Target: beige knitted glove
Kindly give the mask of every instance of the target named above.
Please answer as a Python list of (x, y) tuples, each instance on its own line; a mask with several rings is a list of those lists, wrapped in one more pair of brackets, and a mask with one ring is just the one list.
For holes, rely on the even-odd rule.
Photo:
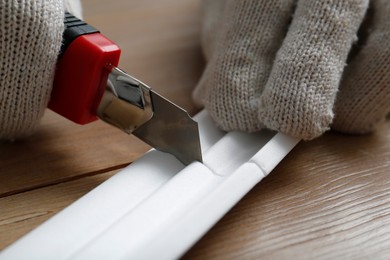
[[(265, 126), (307, 140), (317, 137), (329, 128), (335, 114), (332, 128), (351, 133), (364, 133), (372, 131), (379, 122), (383, 120), (390, 111), (390, 0), (372, 0), (367, 17), (362, 25), (369, 4), (367, 0), (277, 0), (273, 1), (263, 0), (205, 0), (203, 6), (204, 21), (202, 35), (202, 44), (208, 64), (193, 94), (195, 101), (206, 108), (220, 127), (225, 130), (257, 131)], [(357, 42), (357, 34), (360, 27), (362, 36)], [(352, 46), (357, 50), (350, 52)]]
[(63, 29), (64, 8), (67, 8), (76, 15), (81, 16), (81, 8), (79, 0), (71, 0), (67, 1), (59, 0), (0, 0), (0, 139), (12, 139), (27, 135), (33, 131), (42, 115), (47, 105), (51, 90), (57, 58), (61, 45)]

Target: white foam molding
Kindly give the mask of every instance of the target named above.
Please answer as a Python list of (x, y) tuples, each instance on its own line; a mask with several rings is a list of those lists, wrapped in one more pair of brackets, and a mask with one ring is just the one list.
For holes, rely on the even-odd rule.
[(204, 163), (195, 162), (185, 167), (172, 156), (153, 150), (102, 184), (0, 253), (0, 259), (127, 259), (131, 258), (142, 259), (156, 258), (161, 259), (178, 258), (230, 209), (284, 157), (299, 140), (281, 134), (265, 130), (255, 134), (247, 134), (235, 132), (225, 133), (217, 129), (205, 111), (195, 116), (199, 123), (201, 141)]
[(300, 140), (296, 138), (291, 137), (281, 133), (277, 133), (272, 140), (272, 142), (269, 142), (262, 147), (249, 161), (258, 165), (263, 171), (267, 176), (280, 162), (297, 144)]
[(250, 134), (239, 132), (231, 132), (225, 135), (221, 140), (216, 143), (204, 154), (203, 163), (208, 167), (216, 174), (223, 176), (231, 173), (258, 152), (260, 148), (264, 146), (277, 132), (267, 130), (263, 130), (255, 134)]
[(136, 249), (127, 251), (122, 255), (132, 259), (177, 259), (181, 256), (200, 238), (215, 224), (251, 189), (265, 176), (261, 169), (255, 163), (245, 163), (231, 175), (223, 180), (216, 188), (173, 223), (162, 228), (149, 241), (145, 241)]

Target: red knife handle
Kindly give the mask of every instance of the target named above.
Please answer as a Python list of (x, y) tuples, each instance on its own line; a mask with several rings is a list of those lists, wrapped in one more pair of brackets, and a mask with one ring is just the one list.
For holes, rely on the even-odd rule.
[(48, 106), (53, 111), (78, 124), (84, 124), (97, 120), (96, 111), (106, 87), (108, 76), (111, 70), (112, 66), (117, 66), (119, 62), (120, 52), (120, 48), (113, 42), (101, 34), (94, 28), (72, 15), (67, 13), (65, 17), (65, 30), (63, 36), (63, 42), (62, 51), (59, 57), (55, 74), (51, 96)]

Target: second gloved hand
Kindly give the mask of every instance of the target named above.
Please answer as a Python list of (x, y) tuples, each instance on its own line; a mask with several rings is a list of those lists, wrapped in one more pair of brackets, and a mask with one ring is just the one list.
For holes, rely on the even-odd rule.
[[(291, 0), (268, 1), (264, 0), (205, 0), (203, 4), (204, 15), (202, 37), (202, 45), (208, 63), (200, 81), (193, 94), (195, 100), (206, 108), (220, 127), (225, 130), (242, 130), (251, 132), (266, 127), (280, 131), (290, 135), (308, 140), (319, 136), (331, 126), (337, 130), (350, 133), (364, 133), (372, 131), (385, 117), (390, 110), (390, 2), (386, 0), (372, 0), (366, 21), (363, 22), (369, 5), (369, 0), (333, 0), (329, 1)], [(362, 24), (365, 28), (362, 38), (357, 41), (357, 33)], [(350, 52), (354, 45), (362, 45), (358, 51)], [(346, 67), (347, 57), (349, 62)]]

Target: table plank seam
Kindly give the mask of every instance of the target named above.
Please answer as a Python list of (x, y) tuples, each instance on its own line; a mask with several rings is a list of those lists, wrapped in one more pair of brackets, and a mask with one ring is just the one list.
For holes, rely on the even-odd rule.
[(65, 177), (67, 178), (57, 179), (55, 180), (50, 182), (44, 183), (39, 184), (10, 191), (0, 194), (0, 199), (3, 198), (23, 193), (48, 187), (57, 185), (84, 178), (106, 173), (112, 171), (118, 171), (124, 168), (130, 164), (132, 163), (130, 161), (129, 163), (125, 163), (113, 166), (98, 170), (73, 176)]

